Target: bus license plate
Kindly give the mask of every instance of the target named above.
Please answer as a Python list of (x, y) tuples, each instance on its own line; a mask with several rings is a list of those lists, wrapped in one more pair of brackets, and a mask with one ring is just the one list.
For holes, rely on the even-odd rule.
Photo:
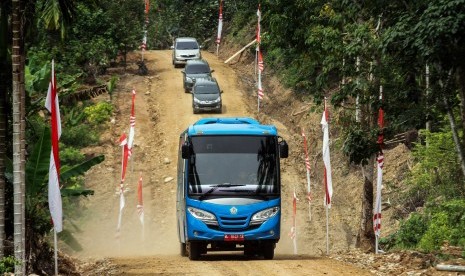
[(244, 234), (225, 234), (224, 237), (224, 241), (244, 241)]

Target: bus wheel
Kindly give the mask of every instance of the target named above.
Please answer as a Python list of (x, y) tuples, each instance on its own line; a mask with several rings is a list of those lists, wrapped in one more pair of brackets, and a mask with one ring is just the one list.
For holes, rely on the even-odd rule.
[(180, 243), (180, 254), (182, 257), (186, 257), (188, 254), (187, 255), (186, 244), (184, 243)]
[(264, 258), (264, 259), (269, 260), (273, 259), (274, 255), (274, 253), (275, 243), (271, 242), (267, 242), (262, 245), (262, 250)]
[(188, 247), (189, 259), (192, 260), (198, 260), (200, 257), (202, 248), (200, 247), (203, 246), (199, 243), (191, 242), (188, 243)]

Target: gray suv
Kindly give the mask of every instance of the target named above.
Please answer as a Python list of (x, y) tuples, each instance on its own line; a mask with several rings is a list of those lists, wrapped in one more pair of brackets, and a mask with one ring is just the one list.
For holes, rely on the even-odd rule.
[(215, 78), (210, 77), (208, 78), (203, 78), (197, 79), (193, 86), (192, 93), (192, 101), (193, 113), (196, 114), (202, 111), (211, 111), (219, 113), (222, 113), (222, 100), (221, 95), (224, 91), (221, 91), (217, 82)]
[(201, 48), (198, 43), (196, 39), (191, 37), (180, 37), (175, 39), (173, 46), (171, 46), (172, 51), (172, 62), (175, 68), (179, 65), (184, 65), (188, 60), (195, 59), (201, 59)]
[(185, 68), (181, 71), (183, 75), (183, 86), (186, 93), (192, 91), (192, 88), (195, 81), (199, 78), (207, 78), (213, 76), (210, 74), (214, 72), (215, 71), (210, 69), (208, 62), (204, 60), (188, 60), (186, 63)]

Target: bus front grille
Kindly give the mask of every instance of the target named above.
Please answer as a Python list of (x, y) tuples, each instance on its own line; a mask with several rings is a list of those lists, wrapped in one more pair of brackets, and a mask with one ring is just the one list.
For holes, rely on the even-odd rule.
[(220, 216), (219, 219), (219, 224), (221, 228), (228, 229), (244, 229), (248, 227), (248, 217), (244, 216)]

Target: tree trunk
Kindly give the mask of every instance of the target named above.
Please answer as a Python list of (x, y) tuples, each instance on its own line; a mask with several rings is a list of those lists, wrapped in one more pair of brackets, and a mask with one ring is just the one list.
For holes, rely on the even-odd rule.
[[(0, 83), (0, 258), (3, 258), (4, 254), (5, 227), (5, 167), (6, 145), (6, 115), (5, 106), (6, 104), (5, 99), (7, 86)], [(0, 72), (0, 77), (2, 80), (6, 79), (3, 72)], [(0, 68), (0, 71), (2, 71), (5, 68)]]
[(1, 3), (0, 12), (0, 52), (0, 81), (0, 105), (0, 259), (4, 257), (5, 224), (5, 166), (6, 146), (7, 148), (6, 139), (7, 130), (6, 125), (7, 122), (6, 117), (6, 101), (9, 79), (7, 75), (9, 71), (7, 60), (7, 54), (8, 44), (7, 40), (8, 34), (8, 17), (5, 5), (6, 1)]
[(463, 152), (463, 148), (459, 138), (457, 127), (455, 122), (454, 115), (452, 109), (451, 109), (447, 99), (447, 97), (444, 93), (443, 97), (443, 101), (445, 105), (447, 112), (450, 124), (454, 142), (456, 147), (456, 151), (461, 168), (464, 179), (465, 177), (465, 161)]
[(362, 165), (362, 172), (364, 180), (362, 196), (361, 222), (359, 230), (356, 241), (356, 247), (360, 248), (365, 251), (372, 251), (374, 247), (374, 242), (375, 238), (373, 228), (373, 204), (374, 200), (373, 193), (373, 183), (374, 169), (375, 159), (374, 155), (369, 158), (367, 165)]
[[(460, 110), (461, 126), (462, 130), (465, 130), (465, 72), (462, 66), (457, 68), (456, 77), (456, 83), (457, 83), (460, 100)], [(462, 145), (465, 145), (465, 135), (463, 135), (462, 140)]]
[(21, 29), (20, 0), (12, 0), (12, 28), (13, 32), (12, 55), (13, 99), (13, 194), (14, 216), (14, 254), (19, 263), (15, 265), (15, 275), (25, 275), (25, 261), (23, 258), (24, 246), (22, 242), (23, 233), (22, 232), (22, 193), (21, 150), (21, 78), (21, 74), (25, 74), (21, 70)]
[[(22, 260), (27, 260), (26, 255), (26, 236), (25, 238), (26, 230), (26, 202), (26, 178), (25, 174), (26, 162), (26, 122), (25, 118), (26, 110), (26, 103), (25, 80), (25, 52), (24, 43), (22, 39), (21, 44), (21, 62), (20, 69), (22, 73), (20, 75), (20, 91), (21, 96), (20, 103), (20, 121), (21, 123), (20, 134), (21, 156), (20, 154), (21, 164), (21, 209), (22, 216), (21, 221), (22, 229), (21, 233), (22, 235), (21, 240), (22, 238)], [(27, 271), (26, 263), (25, 262), (23, 270)], [(20, 37), (24, 37), (23, 35)]]

